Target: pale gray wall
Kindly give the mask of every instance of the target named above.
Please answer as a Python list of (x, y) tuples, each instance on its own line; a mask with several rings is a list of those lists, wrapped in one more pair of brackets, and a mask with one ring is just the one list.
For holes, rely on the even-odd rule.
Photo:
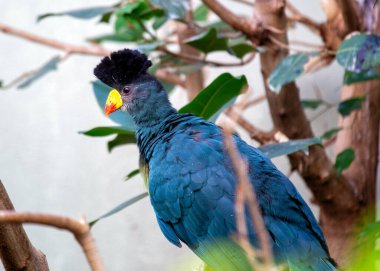
[[(90, 220), (125, 200), (145, 190), (139, 177), (124, 184), (123, 177), (137, 166), (137, 149), (133, 146), (118, 148), (110, 154), (106, 151), (106, 138), (91, 138), (79, 135), (79, 131), (102, 125), (114, 125), (111, 121), (104, 117), (93, 96), (90, 81), (94, 79), (92, 69), (100, 61), (97, 57), (73, 56), (61, 65), (58, 70), (50, 73), (27, 89), (19, 90), (14, 88), (0, 92), (0, 176), (17, 210), (46, 212), (66, 215), (79, 218), (83, 214)], [(109, 270), (174, 270), (177, 262), (196, 260), (187, 248), (178, 249), (165, 240), (158, 228), (149, 201), (145, 199), (121, 213), (99, 223), (93, 231), (101, 253)], [(43, 0), (37, 1), (25, 0), (11, 1), (1, 0), (0, 21), (35, 33), (75, 44), (84, 44), (83, 38), (107, 32), (109, 26), (97, 25), (95, 20), (87, 21), (65, 18), (52, 18), (37, 24), (36, 16), (42, 13), (72, 9), (79, 7), (108, 4), (106, 0), (81, 1), (75, 0)], [(27, 226), (26, 229), (34, 245), (46, 254), (52, 270), (89, 270), (79, 247), (68, 233), (37, 226)], [(0, 33), (0, 80), (8, 82), (22, 73), (36, 67), (61, 52)], [(315, 77), (305, 76), (297, 82), (303, 88), (302, 96), (314, 97), (313, 84), (317, 85), (326, 95), (327, 100), (336, 101), (339, 94), (338, 88), (342, 73), (335, 68), (320, 72)], [(229, 69), (234, 75), (247, 74), (256, 96), (264, 92), (257, 59), (251, 64), (243, 68)], [(258, 125), (269, 129), (271, 125), (267, 106), (265, 103), (249, 111), (246, 115)], [(321, 20), (323, 16), (317, 1), (294, 0), (304, 13), (308, 13)], [(317, 135), (334, 123), (337, 115), (332, 114), (316, 123)], [(292, 32), (291, 37), (300, 40), (311, 40), (315, 38), (302, 28)], [(184, 93), (179, 90), (173, 96), (174, 105), (184, 104)], [(293, 178), (308, 200), (311, 196), (298, 179)], [(224, 69), (208, 70), (209, 81)], [(286, 173), (287, 167), (286, 159), (275, 160)], [(234, 5), (234, 10), (247, 10), (245, 6)], [(119, 48), (113, 44), (109, 48)]]

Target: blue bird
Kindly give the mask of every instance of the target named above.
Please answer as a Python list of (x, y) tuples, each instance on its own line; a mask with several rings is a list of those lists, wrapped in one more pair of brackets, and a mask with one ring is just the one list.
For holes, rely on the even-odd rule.
[[(113, 88), (106, 103), (106, 115), (119, 109), (130, 114), (136, 125), (136, 138), (140, 153), (140, 166), (145, 175), (145, 180), (160, 229), (167, 239), (179, 248), (183, 242), (214, 271), (247, 271), (252, 269), (245, 253), (237, 244), (232, 237), (237, 231), (235, 212), (235, 202), (237, 178), (231, 164), (230, 158), (224, 147), (221, 128), (205, 120), (190, 114), (179, 114), (171, 105), (165, 90), (158, 80), (146, 71), (152, 65), (145, 55), (135, 50), (124, 49), (104, 58), (94, 71), (98, 79)], [(233, 139), (240, 154), (248, 162), (248, 172), (269, 236), (275, 262), (293, 271), (321, 271), (336, 270), (334, 261), (330, 257), (324, 236), (315, 218), (307, 205), (288, 178), (279, 171), (265, 155), (245, 142), (238, 136), (234, 134)], [(260, 247), (252, 221), (246, 213), (249, 240), (253, 247)]]

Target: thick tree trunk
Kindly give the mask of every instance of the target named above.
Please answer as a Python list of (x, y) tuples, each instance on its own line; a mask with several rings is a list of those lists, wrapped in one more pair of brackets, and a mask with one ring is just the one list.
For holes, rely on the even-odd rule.
[[(2, 263), (6, 270), (19, 271), (17, 270), (30, 271), (47, 271), (49, 270), (45, 255), (40, 251), (32, 246), (21, 224), (0, 224), (0, 256)], [(1, 181), (0, 182), (0, 210), (15, 210)]]

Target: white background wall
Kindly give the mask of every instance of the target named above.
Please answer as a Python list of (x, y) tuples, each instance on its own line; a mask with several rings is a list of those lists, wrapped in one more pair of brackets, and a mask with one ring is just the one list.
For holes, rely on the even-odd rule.
[[(94, 218), (125, 200), (145, 190), (139, 177), (125, 183), (123, 177), (137, 166), (137, 148), (133, 146), (117, 148), (110, 155), (107, 151), (106, 138), (90, 138), (77, 133), (96, 126), (115, 125), (103, 115), (92, 93), (90, 81), (94, 79), (91, 71), (101, 58), (86, 56), (72, 56), (60, 66), (58, 70), (50, 73), (26, 89), (16, 89), (0, 90), (0, 176), (17, 210), (45, 212), (78, 217), (84, 215), (90, 220)], [(108, 270), (175, 270), (178, 263), (196, 259), (187, 248), (178, 249), (165, 240), (158, 227), (148, 200), (144, 200), (120, 213), (99, 223), (92, 230)], [(84, 21), (61, 17), (51, 18), (36, 24), (37, 15), (48, 12), (68, 10), (86, 6), (109, 5), (109, 0), (66, 0), (12, 1), (0, 0), (0, 22), (44, 36), (75, 44), (85, 44), (84, 37), (90, 37), (110, 31), (110, 26), (96, 24), (96, 20)], [(44, 252), (47, 256), (51, 270), (89, 270), (79, 247), (69, 233), (38, 226), (27, 226), (26, 229), (33, 244)], [(0, 79), (7, 83), (22, 73), (35, 68), (53, 56), (62, 52), (0, 33)], [(319, 87), (329, 102), (338, 101), (342, 73), (336, 66), (312, 76), (304, 76), (297, 83), (302, 88), (302, 97), (315, 97), (314, 86)], [(258, 60), (243, 68), (227, 69), (235, 75), (246, 74), (256, 95), (263, 94), (263, 89)], [(247, 112), (247, 117), (260, 127), (271, 128), (268, 106), (264, 103)], [(303, 13), (312, 15), (316, 20), (324, 20), (318, 1), (293, 0)], [(336, 124), (336, 113), (332, 110), (313, 124), (317, 135)], [(312, 42), (319, 41), (303, 28), (298, 28), (289, 35), (294, 39)], [(223, 1), (236, 12), (250, 15), (248, 8), (229, 1)], [(184, 92), (179, 89), (171, 98), (176, 106), (185, 103)], [(307, 200), (311, 196), (296, 176), (292, 177)], [(208, 69), (209, 81), (226, 69)], [(283, 171), (287, 171), (287, 160), (283, 158), (275, 161)], [(119, 44), (109, 44), (108, 48), (119, 48)]]

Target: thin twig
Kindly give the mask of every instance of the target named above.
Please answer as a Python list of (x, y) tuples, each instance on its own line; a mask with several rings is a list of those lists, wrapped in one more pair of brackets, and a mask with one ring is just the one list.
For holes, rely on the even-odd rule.
[(91, 234), (90, 227), (83, 219), (77, 220), (67, 217), (56, 215), (50, 214), (34, 213), (26, 212), (4, 211), (0, 211), (0, 223), (25, 223), (40, 224), (54, 227), (70, 231), (75, 237), (81, 246), (89, 264), (90, 264), (91, 270), (96, 271), (101, 271), (105, 270), (105, 269), (94, 240)]
[[(245, 202), (247, 202), (251, 220), (254, 226), (260, 245), (260, 255), (263, 260), (265, 270), (269, 270), (273, 265), (273, 260), (269, 236), (257, 201), (255, 192), (248, 175), (248, 170), (246, 161), (241, 157), (237, 150), (230, 131), (227, 127), (223, 131), (225, 147), (231, 159), (232, 166), (237, 176), (237, 180), (236, 203), (240, 203), (235, 208), (240, 210), (236, 210), (236, 220), (239, 232), (239, 240), (243, 238), (243, 243), (247, 244), (249, 242), (247, 233), (244, 208)], [(244, 204), (240, 204), (242, 200)], [(253, 269), (258, 271), (258, 268)]]
[(256, 127), (248, 121), (239, 113), (232, 107), (228, 109), (227, 109), (225, 114), (229, 117), (240, 126), (247, 131), (250, 137), (254, 140), (258, 142), (262, 145), (275, 141), (274, 136), (276, 133), (276, 131), (265, 132), (260, 129)]
[(292, 15), (291, 17), (287, 17), (290, 19), (298, 22), (303, 24), (309, 28), (314, 32), (321, 34), (322, 25), (319, 23), (314, 21), (308, 17), (302, 14), (288, 1), (286, 1), (286, 7)]
[(0, 31), (4, 33), (10, 34), (36, 43), (68, 52), (78, 54), (90, 55), (103, 56), (107, 56), (111, 52), (99, 46), (95, 46), (91, 47), (87, 46), (81, 46), (68, 44), (55, 40), (47, 38), (34, 34), (18, 29), (9, 26), (2, 23), (0, 23)]

